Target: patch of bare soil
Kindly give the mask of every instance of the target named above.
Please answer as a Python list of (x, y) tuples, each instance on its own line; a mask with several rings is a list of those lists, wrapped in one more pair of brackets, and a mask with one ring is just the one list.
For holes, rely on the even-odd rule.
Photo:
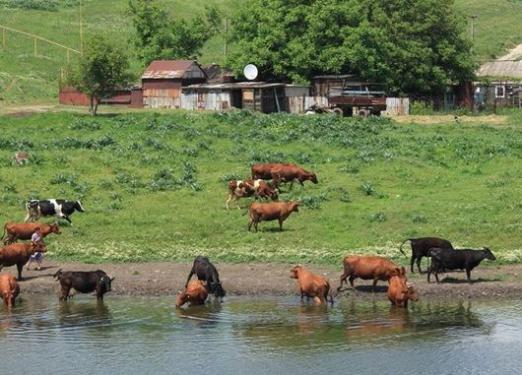
[[(137, 296), (166, 296), (175, 295), (184, 285), (192, 263), (152, 263), (98, 264), (64, 263), (46, 260), (43, 269), (38, 271), (24, 269), (21, 285), (21, 293), (39, 293), (58, 294), (59, 284), (53, 277), (57, 270), (74, 271), (103, 270), (115, 278), (111, 294)], [(504, 265), (502, 266), (479, 266), (472, 273), (472, 282), (468, 283), (464, 272), (455, 272), (440, 276), (441, 283), (437, 284), (434, 279), (428, 284), (426, 280), (426, 274), (408, 273), (409, 280), (415, 284), (420, 298), (481, 298), (504, 297), (509, 298), (522, 296), (522, 265)], [(241, 264), (216, 263), (224, 288), (229, 294), (238, 295), (298, 295), (297, 282), (289, 277), (290, 264), (261, 263)], [(386, 282), (379, 282), (375, 294), (372, 290), (372, 282), (368, 280), (355, 279), (355, 290), (345, 286), (339, 293), (339, 297), (373, 298), (377, 294), (384, 298), (387, 287)], [(337, 288), (342, 271), (341, 267), (308, 265), (308, 268), (314, 272), (323, 274), (329, 278), (333, 289)], [(4, 268), (4, 271), (16, 275), (16, 267)]]

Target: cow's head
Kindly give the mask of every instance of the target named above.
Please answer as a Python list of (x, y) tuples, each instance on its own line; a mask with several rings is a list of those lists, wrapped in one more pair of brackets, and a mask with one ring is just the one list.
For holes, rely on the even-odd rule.
[(45, 253), (46, 251), (46, 246), (43, 241), (38, 241), (38, 242), (30, 244), (32, 248), (33, 252), (40, 252)]
[(417, 300), (418, 302), (418, 295), (412, 283), (406, 282), (407, 291), (407, 295), (409, 299), (416, 302)]
[(85, 212), (85, 211), (80, 201), (78, 200), (76, 201), (75, 201), (74, 205), (74, 209), (79, 212)]
[(61, 232), (58, 224), (54, 223), (52, 224), (50, 224), (50, 233), (61, 234)]
[(210, 289), (213, 290), (215, 296), (223, 298), (227, 294), (223, 288), (223, 287), (220, 282), (216, 282), (218, 283), (210, 283)]
[(494, 261), (496, 260), (496, 258), (489, 248), (485, 247), (484, 247), (485, 259), (488, 259)]
[(108, 292), (111, 291), (111, 284), (114, 279), (114, 277), (112, 277), (112, 278), (107, 275), (103, 275), (98, 281), (98, 283), (99, 287), (103, 287), (107, 293)]
[(315, 184), (319, 183), (318, 182), (317, 177), (315, 173), (309, 173), (307, 177), (308, 177), (309, 180)]
[(301, 272), (302, 268), (302, 266), (300, 265), (295, 265), (290, 271), (290, 278), (297, 279), (299, 278), (299, 273)]
[(299, 212), (299, 209), (298, 209), (300, 202), (296, 201), (291, 201), (293, 202), (289, 202), (290, 206), (290, 211), (293, 212)]
[(185, 304), (188, 300), (188, 296), (185, 291), (180, 291), (176, 296), (176, 304), (175, 302), (176, 307), (180, 307)]

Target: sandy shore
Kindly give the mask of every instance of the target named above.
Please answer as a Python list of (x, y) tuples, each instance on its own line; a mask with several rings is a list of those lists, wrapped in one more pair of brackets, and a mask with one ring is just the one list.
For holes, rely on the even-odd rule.
[[(22, 293), (40, 293), (57, 294), (59, 289), (58, 282), (52, 277), (58, 269), (83, 271), (101, 269), (115, 278), (111, 294), (137, 296), (166, 296), (173, 295), (182, 288), (191, 267), (191, 263), (146, 263), (100, 264), (64, 263), (47, 259), (41, 271), (23, 271), (23, 279), (20, 284)], [(459, 272), (442, 275), (441, 284), (427, 283), (425, 274), (408, 274), (409, 280), (415, 284), (421, 298), (455, 297), (464, 298), (522, 297), (522, 265), (477, 267), (472, 273), (472, 283), (465, 282), (465, 273)], [(216, 263), (224, 287), (229, 294), (236, 295), (297, 295), (297, 286), (295, 280), (289, 278), (289, 270), (292, 265), (271, 263), (233, 264)], [(315, 272), (323, 274), (329, 278), (333, 287), (337, 288), (342, 267), (308, 265), (307, 267)], [(372, 296), (371, 281), (355, 279), (356, 291), (346, 288), (339, 295), (348, 297), (355, 294), (359, 297)], [(386, 282), (378, 282), (377, 294), (386, 292)], [(9, 267), (2, 270), (16, 275), (16, 267)]]

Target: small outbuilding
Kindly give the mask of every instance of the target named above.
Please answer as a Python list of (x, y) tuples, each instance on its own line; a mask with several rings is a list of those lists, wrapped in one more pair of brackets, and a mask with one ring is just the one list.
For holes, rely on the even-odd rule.
[(503, 60), (501, 59), (484, 63), (476, 72), (477, 80), (475, 83), (474, 98), (475, 104), (479, 109), (489, 107), (497, 108), (498, 107), (509, 107), (522, 108), (522, 57), (517, 60)]
[(206, 73), (196, 61), (190, 60), (156, 60), (149, 65), (141, 77), (143, 102), (144, 107), (149, 108), (181, 108), (181, 99), (182, 87), (188, 85), (206, 82), (207, 78)]

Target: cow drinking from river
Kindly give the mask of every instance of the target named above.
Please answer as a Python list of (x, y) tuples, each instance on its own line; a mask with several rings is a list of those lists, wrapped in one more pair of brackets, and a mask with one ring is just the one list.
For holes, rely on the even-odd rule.
[(214, 294), (216, 298), (220, 298), (225, 297), (226, 293), (222, 286), (220, 281), (218, 272), (215, 266), (210, 262), (208, 257), (201, 256), (197, 256), (194, 261), (192, 268), (187, 278), (187, 281), (184, 288), (187, 288), (190, 280), (193, 275), (196, 274), (198, 279), (202, 281), (206, 281), (209, 292)]

